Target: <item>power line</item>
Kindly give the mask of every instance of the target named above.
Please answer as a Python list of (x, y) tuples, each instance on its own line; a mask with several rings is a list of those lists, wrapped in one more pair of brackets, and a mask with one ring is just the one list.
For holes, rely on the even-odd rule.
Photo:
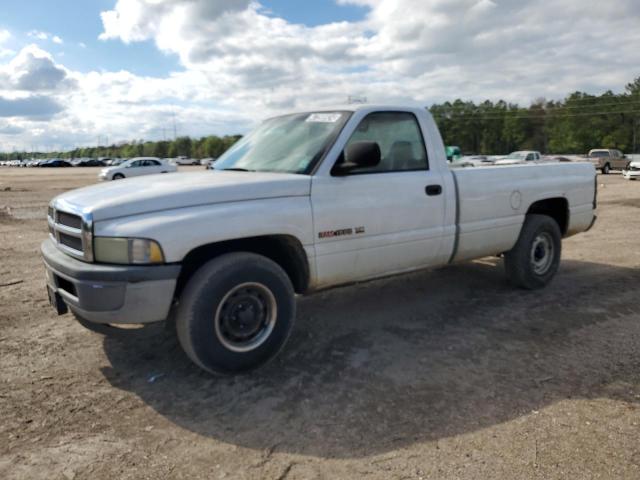
[[(508, 112), (519, 110), (530, 110), (534, 108), (540, 109), (546, 111), (570, 109), (578, 109), (604, 107), (633, 105), (640, 104), (640, 100), (636, 101), (618, 102), (614, 103), (582, 105), (578, 106), (570, 105), (556, 105), (552, 106), (540, 105), (533, 105), (529, 107), (519, 107), (512, 109), (506, 109), (501, 111)], [(446, 110), (457, 109), (462, 110), (467, 107), (460, 105), (452, 105), (448, 106), (440, 105), (434, 105), (431, 107), (441, 108)], [(481, 107), (481, 105), (475, 106), (475, 112), (482, 112)], [(493, 104), (492, 108), (498, 108), (499, 104)]]
[[(449, 119), (457, 117), (473, 117), (473, 119), (484, 120), (494, 120), (517, 119), (534, 119), (557, 118), (561, 118), (585, 116), (612, 115), (615, 114), (640, 114), (640, 110), (633, 110), (629, 111), (594, 112), (586, 112), (570, 114), (555, 113), (545, 112), (541, 115), (534, 115), (530, 114), (524, 115), (511, 115), (506, 111), (504, 116), (477, 116), (474, 112), (462, 113), (456, 113)], [(439, 118), (447, 118), (447, 114), (436, 113), (432, 113), (433, 116)]]
[[(633, 102), (640, 101), (640, 93), (630, 94), (606, 95), (585, 97), (571, 98), (568, 97), (562, 100), (548, 100), (543, 97), (539, 99), (547, 103), (568, 103), (591, 102), (596, 102), (600, 100), (612, 100), (619, 99), (624, 102), (631, 101)], [(466, 102), (458, 99), (453, 102), (449, 101), (442, 104), (435, 104), (432, 106), (443, 106), (447, 103), (449, 103), (449, 108), (465, 108), (467, 105), (454, 105), (455, 102), (470, 103), (473, 102)], [(496, 106), (501, 103), (507, 105), (516, 105), (518, 104), (502, 100), (499, 100), (492, 105)], [(532, 106), (538, 104), (532, 102)], [(614, 103), (611, 105), (617, 105), (620, 103)], [(488, 99), (484, 101), (492, 102)]]

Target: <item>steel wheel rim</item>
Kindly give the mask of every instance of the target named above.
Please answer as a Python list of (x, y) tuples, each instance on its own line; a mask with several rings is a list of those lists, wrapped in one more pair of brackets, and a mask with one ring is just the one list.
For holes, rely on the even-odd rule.
[(263, 344), (269, 337), (274, 329), (277, 317), (277, 305), (275, 297), (269, 288), (258, 282), (248, 282), (237, 285), (227, 292), (217, 307), (214, 319), (215, 333), (218, 340), (228, 349), (232, 351), (242, 353), (254, 350)]
[(550, 234), (546, 232), (542, 232), (536, 236), (532, 244), (530, 255), (530, 259), (534, 272), (538, 275), (543, 275), (548, 272), (553, 262), (554, 252), (553, 240)]

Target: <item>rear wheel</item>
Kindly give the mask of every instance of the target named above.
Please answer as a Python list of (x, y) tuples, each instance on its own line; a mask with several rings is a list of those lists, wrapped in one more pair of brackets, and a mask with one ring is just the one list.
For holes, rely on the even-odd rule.
[(113, 180), (116, 180), (125, 178), (125, 176), (124, 175), (120, 173), (117, 173), (112, 176)]
[(521, 288), (530, 289), (537, 289), (546, 286), (553, 278), (558, 270), (561, 254), (561, 233), (557, 222), (549, 216), (532, 214), (527, 215), (516, 245), (504, 255), (505, 270), (510, 281)]
[(602, 173), (605, 174), (605, 175), (610, 173), (610, 166), (608, 163), (603, 166), (605, 167), (602, 167)]
[(289, 278), (281, 267), (266, 257), (250, 253), (239, 252), (220, 256), (210, 261), (200, 268), (188, 282), (179, 300), (176, 318), (176, 324), (179, 341), (190, 359), (202, 368), (212, 373), (235, 373), (250, 370), (260, 366), (275, 356), (284, 345), (291, 331), (295, 317), (295, 301), (293, 287)]

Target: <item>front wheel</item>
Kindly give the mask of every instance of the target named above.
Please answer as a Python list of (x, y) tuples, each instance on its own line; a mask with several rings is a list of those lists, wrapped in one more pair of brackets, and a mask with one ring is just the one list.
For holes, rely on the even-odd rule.
[(278, 264), (263, 256), (244, 252), (238, 252), (223, 255), (212, 260), (201, 267), (188, 282), (180, 298), (176, 318), (177, 333), (181, 345), (192, 361), (209, 372), (226, 374), (247, 371), (262, 365), (274, 357), (284, 345), (291, 331), (295, 317), (295, 300), (293, 287), (288, 276)]
[(505, 270), (510, 281), (517, 286), (526, 289), (538, 289), (547, 285), (553, 278), (558, 271), (561, 254), (561, 234), (560, 229), (556, 221), (550, 217), (545, 215), (532, 214), (527, 215), (516, 245), (504, 255)]
[(117, 180), (125, 178), (125, 176), (124, 175), (120, 173), (115, 173), (112, 178), (113, 180)]

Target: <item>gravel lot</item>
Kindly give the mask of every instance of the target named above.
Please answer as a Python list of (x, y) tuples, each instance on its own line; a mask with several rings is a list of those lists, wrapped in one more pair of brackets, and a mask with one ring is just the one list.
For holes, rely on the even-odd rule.
[(125, 338), (106, 338), (84, 329), (69, 316), (56, 317), (47, 302), (38, 244), (46, 237), (46, 204), (59, 192), (95, 182), (98, 169), (3, 169), (0, 177), (0, 478), (94, 478), (268, 478), (272, 479), (347, 478), (399, 479), (404, 478), (518, 479), (523, 478), (640, 478), (640, 182), (626, 182), (618, 175), (600, 176), (599, 219), (592, 231), (565, 241), (561, 271), (550, 287), (540, 292), (515, 291), (504, 280), (501, 261), (494, 258), (329, 291), (300, 299), (298, 321), (287, 347), (274, 363), (249, 375), (219, 379), (205, 374), (187, 360), (169, 327), (154, 325)]

